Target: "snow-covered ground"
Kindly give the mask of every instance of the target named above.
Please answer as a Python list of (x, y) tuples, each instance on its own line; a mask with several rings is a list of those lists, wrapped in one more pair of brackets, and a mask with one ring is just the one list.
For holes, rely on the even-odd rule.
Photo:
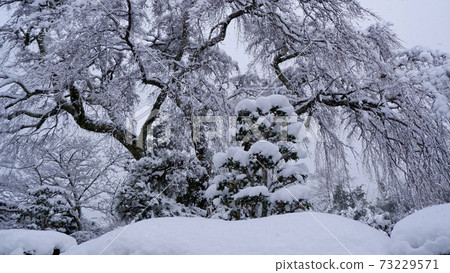
[[(108, 233), (96, 239), (92, 240), (70, 249), (66, 254), (99, 254), (104, 250), (103, 254), (348, 254), (347, 249), (353, 254), (385, 254), (389, 246), (389, 237), (381, 232), (361, 223), (339, 216), (320, 213), (312, 213), (305, 212), (275, 216), (252, 220), (231, 221), (197, 218), (161, 218), (141, 221)], [(330, 230), (331, 234), (324, 228), (322, 224)]]
[(77, 245), (74, 239), (69, 236), (54, 231), (0, 230), (0, 254), (52, 254), (55, 248), (66, 254), (275, 254), (403, 254), (443, 254), (450, 253), (450, 203), (426, 208), (410, 215), (396, 224), (391, 237), (364, 224), (336, 215), (305, 212), (274, 216), (251, 220), (233, 221), (199, 218), (161, 218), (145, 220), (122, 227), (87, 242)]
[(48, 255), (55, 253), (66, 251), (77, 244), (75, 239), (62, 233), (54, 231), (41, 231), (33, 230), (11, 229), (9, 230), (0, 230), (0, 255), (20, 255), (24, 254), (35, 255)]
[(402, 254), (419, 254), (423, 255), (434, 254), (450, 254), (450, 203), (425, 208), (410, 215), (398, 222), (393, 229), (391, 236), (396, 243), (395, 247), (392, 251)]

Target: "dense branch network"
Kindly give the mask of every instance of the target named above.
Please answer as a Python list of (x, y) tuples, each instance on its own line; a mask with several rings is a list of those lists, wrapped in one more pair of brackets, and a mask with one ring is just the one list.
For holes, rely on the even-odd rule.
[[(344, 143), (335, 132), (342, 126), (363, 143), (365, 161), (378, 174), (379, 188), (386, 188), (382, 180), (390, 180), (390, 196), (406, 190), (405, 196), (424, 195), (412, 206), (423, 207), (430, 192), (435, 200), (448, 200), (448, 128), (448, 102), (449, 94), (448, 55), (422, 49), (399, 51), (399, 42), (388, 26), (353, 0), (301, 1), (284, 0), (158, 1), (117, 0), (97, 2), (43, 1), (38, 2), (1, 0), (0, 7), (10, 6), (14, 11), (10, 20), (0, 28), (1, 57), (0, 64), (0, 131), (17, 137), (40, 136), (51, 130), (61, 129), (67, 122), (78, 128), (112, 136), (137, 159), (148, 156), (148, 133), (162, 113), (178, 115), (181, 121), (169, 121), (180, 128), (175, 144), (186, 150), (194, 149), (196, 156), (210, 166), (207, 148), (209, 140), (199, 143), (194, 140), (193, 115), (227, 115), (237, 100), (252, 94), (286, 94), (299, 116), (316, 116), (328, 141), (325, 161), (329, 169), (342, 170), (339, 166), (346, 165), (344, 147)], [(231, 23), (236, 23), (240, 35), (245, 38), (248, 53), (269, 73), (265, 76), (239, 72), (236, 64), (227, 53), (220, 49), (220, 43), (226, 39)], [(150, 111), (138, 133), (125, 124), (136, 108), (142, 105), (142, 97), (150, 97), (146, 104)], [(367, 29), (362, 29), (353, 22), (368, 19), (378, 21)], [(436, 184), (419, 182), (430, 177)], [(336, 176), (330, 171), (327, 180)]]

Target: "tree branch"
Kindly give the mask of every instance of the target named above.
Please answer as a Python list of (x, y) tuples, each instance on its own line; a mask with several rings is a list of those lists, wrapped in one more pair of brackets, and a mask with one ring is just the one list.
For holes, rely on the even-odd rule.
[[(208, 40), (204, 43), (194, 55), (197, 56), (203, 51), (208, 48), (213, 46), (224, 40), (226, 36), (226, 32), (229, 25), (232, 21), (233, 20), (245, 14), (249, 14), (252, 10), (256, 9), (256, 5), (249, 5), (244, 8), (244, 9), (236, 11), (227, 16), (227, 18), (223, 21), (213, 27), (210, 32), (210, 36)], [(213, 32), (217, 29), (219, 29), (219, 33), (214, 37), (211, 37)]]
[(147, 76), (144, 65), (142, 63), (137, 53), (135, 46), (131, 40), (131, 34), (133, 22), (132, 21), (132, 7), (131, 0), (126, 0), (128, 12), (127, 10), (127, 22), (128, 22), (125, 35), (123, 38), (130, 49), (139, 67), (139, 68), (141, 75), (141, 81), (145, 84), (149, 84), (157, 87), (161, 89), (165, 87), (164, 83), (156, 79), (149, 79)]
[(293, 90), (293, 88), (291, 84), (287, 78), (284, 75), (279, 65), (284, 62), (291, 59), (298, 57), (301, 54), (298, 52), (294, 52), (296, 53), (286, 55), (286, 53), (277, 54), (274, 58), (272, 65), (278, 78), (288, 90)]

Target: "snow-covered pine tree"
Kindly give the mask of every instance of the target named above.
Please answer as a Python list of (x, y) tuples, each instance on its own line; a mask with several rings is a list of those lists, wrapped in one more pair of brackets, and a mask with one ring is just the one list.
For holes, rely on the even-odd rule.
[(189, 160), (189, 155), (181, 151), (175, 151), (167, 149), (162, 149), (157, 152), (134, 163), (129, 170), (130, 174), (124, 185), (120, 190), (116, 198), (116, 210), (121, 218), (126, 221), (138, 220), (158, 217), (189, 216), (197, 214), (201, 214), (201, 210), (183, 205), (179, 199), (187, 198), (186, 195), (189, 185), (187, 182), (193, 179), (191, 173), (192, 169)]
[(257, 218), (269, 215), (287, 213), (307, 209), (309, 205), (306, 200), (309, 189), (305, 184), (307, 166), (300, 160), (307, 156), (294, 142), (302, 124), (298, 122), (294, 109), (285, 96), (277, 95), (272, 95), (254, 100), (246, 99), (237, 104), (235, 111), (237, 115), (237, 131), (236, 138), (242, 145), (229, 148), (225, 153), (217, 153), (214, 158), (214, 164), (219, 170), (205, 194), (212, 202), (211, 206), (212, 216), (227, 219), (236, 219)]
[(72, 210), (73, 206), (70, 201), (70, 192), (61, 187), (55, 186), (50, 186), (46, 185), (33, 189), (29, 191), (30, 197), (30, 203), (22, 205), (20, 208), (21, 214), (20, 221), (26, 224), (27, 228), (36, 229), (51, 229), (69, 234), (82, 228), (77, 225), (75, 214)]
[(17, 227), (17, 220), (20, 216), (20, 212), (16, 205), (6, 201), (0, 200), (0, 229), (8, 229), (10, 228)]

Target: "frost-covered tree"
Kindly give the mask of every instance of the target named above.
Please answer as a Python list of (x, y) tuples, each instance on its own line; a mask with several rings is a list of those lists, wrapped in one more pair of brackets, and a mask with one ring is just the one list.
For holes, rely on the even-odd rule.
[[(127, 148), (136, 159), (144, 157), (146, 149), (148, 128), (155, 120), (159, 111), (166, 100), (173, 101), (186, 116), (188, 125), (192, 125), (192, 113), (211, 109), (217, 112), (224, 104), (222, 91), (232, 71), (237, 67), (227, 55), (216, 46), (223, 40), (226, 28), (230, 20), (243, 12), (228, 16), (222, 12), (229, 11), (229, 3), (212, 1), (158, 1), (154, 2), (126, 0), (116, 0), (103, 2), (81, 1), (7, 1), (1, 0), (0, 7), (7, 5), (14, 10), (12, 17), (0, 30), (2, 49), (5, 54), (0, 70), (1, 85), (6, 90), (0, 94), (2, 106), (1, 124), (2, 132), (13, 133), (29, 133), (36, 130), (50, 130), (60, 116), (69, 116), (77, 126), (92, 132), (110, 134)], [(151, 112), (141, 131), (136, 134), (126, 127), (126, 119), (138, 102), (138, 94), (150, 94), (152, 98)]]
[[(184, 115), (184, 125), (191, 134), (183, 149), (187, 151), (194, 147), (196, 158), (211, 172), (206, 142), (195, 142), (193, 137), (194, 115), (227, 114), (233, 98), (256, 95), (261, 91), (286, 95), (299, 116), (312, 115), (320, 125), (323, 140), (318, 147), (318, 165), (326, 176), (329, 191), (333, 191), (334, 177), (344, 177), (348, 169), (345, 148), (348, 144), (343, 141), (340, 133), (344, 131), (353, 139), (362, 141), (364, 161), (379, 184), (379, 190), (402, 203), (403, 210), (450, 201), (449, 162), (448, 88), (449, 84), (448, 55), (420, 49), (398, 53), (399, 42), (388, 26), (354, 0), (297, 1), (293, 0), (237, 0), (168, 1), (122, 0), (101, 1), (35, 0), (0, 0), (0, 7), (11, 7), (13, 16), (0, 29), (1, 58), (0, 63), (0, 132), (14, 136), (1, 145), (11, 145), (19, 138), (39, 138), (51, 133), (62, 119), (88, 131), (111, 136), (120, 143), (137, 159), (149, 156), (146, 151), (149, 126), (153, 124), (166, 104), (173, 104)], [(240, 37), (244, 38), (248, 52), (266, 73), (262, 76), (252, 73), (237, 75), (237, 64), (217, 45), (230, 33), (229, 25), (236, 24)], [(152, 110), (139, 133), (131, 132), (124, 121), (144, 97), (151, 97), (146, 103)], [(362, 21), (374, 23), (365, 30), (360, 27)]]
[(389, 207), (388, 200), (378, 200), (378, 202), (373, 204), (367, 201), (365, 192), (363, 190), (361, 185), (352, 190), (346, 190), (341, 184), (337, 184), (333, 192), (332, 202), (326, 211), (327, 212), (341, 215), (367, 224), (373, 227), (384, 231), (390, 234), (395, 224), (400, 219), (393, 213), (396, 211)]
[(219, 170), (206, 194), (212, 201), (212, 215), (226, 219), (235, 219), (256, 218), (274, 214), (281, 214), (308, 209), (307, 199), (308, 187), (304, 184), (307, 176), (307, 167), (300, 159), (307, 156), (295, 143), (302, 123), (297, 121), (297, 116), (286, 97), (279, 95), (273, 95), (268, 97), (261, 97), (255, 100), (244, 100), (237, 104), (235, 111), (237, 115), (236, 139), (241, 143), (240, 147), (231, 147), (224, 153), (217, 153), (214, 158), (214, 164)]
[[(5, 149), (2, 153), (9, 153), (11, 157), (2, 161), (2, 171), (8, 170), (15, 174), (15, 178), (11, 177), (4, 177), (5, 183), (2, 188), (5, 200), (17, 207), (22, 216), (16, 224), (20, 226), (42, 229), (56, 229), (68, 233), (81, 230), (89, 231), (98, 229), (85, 213), (101, 215), (103, 222), (97, 224), (104, 225), (113, 221), (113, 197), (124, 175), (123, 165), (130, 158), (113, 144), (109, 150), (105, 149), (105, 138), (99, 138), (95, 142), (90, 138), (73, 133), (71, 138), (61, 139), (57, 136), (48, 137), (49, 142), (41, 146), (31, 145), (34, 143), (21, 142), (16, 146)], [(8, 190), (3, 191), (6, 186)]]

